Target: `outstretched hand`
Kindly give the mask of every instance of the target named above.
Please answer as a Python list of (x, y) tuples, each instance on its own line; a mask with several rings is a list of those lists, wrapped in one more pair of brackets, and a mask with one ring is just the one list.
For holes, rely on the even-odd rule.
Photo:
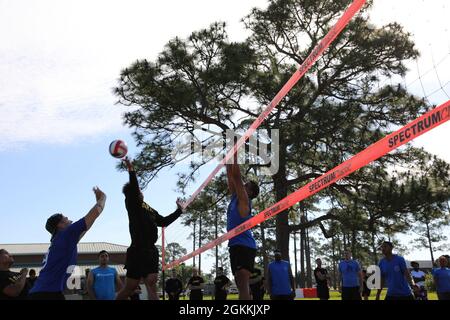
[(129, 172), (130, 171), (134, 171), (134, 169), (133, 165), (131, 161), (128, 157), (125, 157), (122, 161), (124, 162)]
[(181, 198), (178, 198), (176, 202), (177, 206), (178, 209), (182, 211), (183, 214), (185, 211), (184, 204)]
[(106, 197), (105, 193), (103, 192), (102, 192), (97, 186), (93, 188), (93, 190), (95, 194), (96, 200), (98, 201)]

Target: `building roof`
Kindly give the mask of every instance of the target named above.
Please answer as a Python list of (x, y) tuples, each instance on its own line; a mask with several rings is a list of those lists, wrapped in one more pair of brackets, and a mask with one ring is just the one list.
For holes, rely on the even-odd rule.
[[(90, 265), (77, 265), (78, 269), (73, 271), (72, 275), (76, 277), (77, 276), (84, 276), (85, 274), (85, 270), (88, 269), (92, 270), (98, 267), (98, 265), (94, 265), (92, 264)], [(122, 265), (110, 264), (109, 267), (114, 268), (115, 268), (119, 276), (125, 276), (126, 274), (126, 270), (124, 269), (124, 265)], [(38, 266), (40, 267), (32, 267), (36, 272), (37, 277), (39, 275), (41, 270), (42, 270), (42, 266)], [(13, 272), (19, 272), (23, 268), (19, 267), (12, 267), (10, 270)]]
[[(15, 255), (44, 255), (47, 251), (51, 243), (34, 243), (32, 244), (0, 244), (0, 249), (4, 249), (14, 256)], [(126, 246), (104, 242), (88, 242), (84, 243), (78, 243), (78, 254), (94, 254), (99, 252), (104, 249), (110, 253), (125, 253), (128, 247)]]
[(419, 268), (428, 269), (433, 269), (433, 265), (431, 261), (429, 260), (407, 260), (406, 263), (408, 268), (412, 268), (411, 263), (413, 261), (417, 262), (419, 264)]

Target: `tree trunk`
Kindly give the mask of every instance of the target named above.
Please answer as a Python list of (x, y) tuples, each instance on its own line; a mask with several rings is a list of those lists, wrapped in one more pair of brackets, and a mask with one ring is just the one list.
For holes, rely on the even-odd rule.
[(377, 265), (378, 261), (377, 250), (375, 237), (376, 235), (374, 230), (371, 231), (372, 241), (372, 253), (373, 261), (374, 265)]
[(306, 233), (305, 242), (306, 240), (305, 247), (306, 269), (306, 284), (308, 288), (312, 288), (312, 272), (311, 259), (310, 244), (309, 235), (309, 231), (307, 228)]
[(433, 247), (432, 246), (431, 235), (429, 226), (429, 222), (428, 221), (424, 224), (426, 224), (427, 236), (427, 238), (429, 246), (430, 253), (432, 265), (433, 265), (435, 260), (434, 259)]
[[(193, 251), (197, 250), (196, 249), (196, 221), (193, 221)], [(193, 260), (193, 266), (195, 269), (196, 263), (196, 258), (194, 255)]]
[(295, 288), (299, 287), (298, 286), (298, 278), (297, 280), (298, 273), (297, 256), (297, 242), (296, 232), (293, 233), (294, 239), (294, 278)]
[(336, 264), (336, 245), (335, 236), (333, 236), (331, 240), (332, 244), (331, 243), (332, 249), (332, 257), (333, 275), (333, 287), (336, 288), (337, 288), (337, 280), (336, 269), (337, 271)]
[(351, 249), (352, 255), (354, 259), (358, 258), (357, 255), (356, 247), (357, 241), (357, 234), (356, 230), (352, 230), (351, 241)]
[[(216, 246), (215, 249), (215, 269), (217, 275), (217, 270), (219, 266), (218, 265), (219, 246)], [(215, 215), (215, 239), (219, 238), (218, 237), (218, 213), (216, 210)]]
[[(289, 225), (288, 209), (276, 215), (276, 243), (277, 247), (281, 252), (283, 260), (289, 261), (289, 244), (290, 240)], [(288, 184), (287, 179), (285, 155), (285, 151), (281, 145), (282, 142), (280, 140), (279, 166), (279, 170), (273, 177), (275, 195), (276, 201), (280, 201), (288, 195)]]
[[(301, 229), (300, 234), (300, 286), (301, 288), (305, 288), (305, 278), (306, 280), (305, 271), (305, 248), (306, 238), (305, 229)], [(304, 219), (303, 215), (300, 219)]]
[(261, 234), (262, 246), (263, 264), (264, 270), (264, 274), (266, 277), (267, 279), (267, 270), (269, 262), (268, 256), (267, 253), (267, 246), (265, 236), (265, 232), (264, 223), (262, 223), (258, 226), (260, 226)]
[[(199, 224), (199, 231), (198, 244), (198, 248), (200, 248), (202, 244), (201, 245), (202, 241), (202, 219), (200, 215)], [(201, 274), (201, 254), (199, 254), (198, 257), (198, 264), (199, 274)]]

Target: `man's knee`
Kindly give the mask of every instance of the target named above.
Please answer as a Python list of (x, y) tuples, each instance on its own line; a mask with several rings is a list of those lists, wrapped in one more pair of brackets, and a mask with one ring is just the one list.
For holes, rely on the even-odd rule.
[(156, 285), (158, 279), (158, 275), (156, 274), (150, 274), (146, 277), (145, 281), (146, 279), (146, 284), (150, 286), (152, 286)]

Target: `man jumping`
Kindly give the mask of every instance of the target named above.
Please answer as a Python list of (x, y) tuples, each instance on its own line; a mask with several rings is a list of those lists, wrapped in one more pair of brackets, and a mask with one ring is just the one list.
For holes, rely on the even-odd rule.
[(85, 217), (73, 223), (61, 213), (55, 214), (48, 218), (46, 225), (46, 230), (52, 235), (49, 249), (44, 260), (44, 265), (34, 286), (30, 291), (30, 299), (41, 300), (65, 300), (63, 292), (67, 280), (76, 264), (77, 258), (77, 244), (84, 235), (92, 226), (103, 210), (105, 205), (106, 195), (98, 188), (93, 189), (96, 199), (96, 203)]
[(129, 182), (123, 186), (123, 191), (125, 198), (125, 203), (128, 214), (129, 222), (129, 229), (131, 237), (131, 244), (127, 251), (125, 269), (127, 270), (126, 283), (122, 290), (117, 295), (117, 300), (126, 300), (132, 295), (142, 278), (146, 286), (150, 300), (158, 300), (157, 289), (159, 254), (155, 244), (158, 238), (158, 232), (157, 227), (166, 227), (176, 220), (183, 212), (180, 200), (177, 200), (177, 210), (169, 216), (163, 217), (154, 209), (144, 202), (144, 197), (139, 187), (135, 170), (131, 162), (127, 157), (124, 161), (128, 169), (129, 175)]
[[(252, 210), (251, 200), (257, 197), (259, 193), (259, 187), (256, 182), (250, 181), (245, 184), (243, 183), (239, 166), (237, 162), (237, 153), (235, 152), (233, 164), (227, 164), (227, 174), (228, 186), (231, 198), (227, 213), (227, 231), (231, 230), (251, 218), (251, 208)], [(240, 234), (229, 240), (229, 248), (231, 268), (239, 291), (239, 300), (251, 300), (249, 288), (249, 280), (253, 270), (256, 253), (256, 243), (250, 229)]]

